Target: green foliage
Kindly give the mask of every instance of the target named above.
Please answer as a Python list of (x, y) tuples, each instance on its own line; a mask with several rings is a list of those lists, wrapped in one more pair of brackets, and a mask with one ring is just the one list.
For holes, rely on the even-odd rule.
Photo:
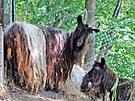
[[(17, 0), (16, 8), (17, 18), (18, 21), (23, 21), (34, 24), (41, 24), (46, 26), (47, 27), (57, 27), (61, 29), (67, 30), (73, 30), (76, 26), (76, 19), (79, 14), (83, 15), (84, 13), (84, 1), (82, 0), (78, 1), (78, 0), (45, 0), (27, 0), (23, 1), (21, 0)], [(60, 23), (60, 27), (59, 25)]]
[[(96, 34), (96, 56), (99, 54), (102, 43), (104, 43), (105, 44), (104, 49), (108, 43), (114, 44), (113, 45), (113, 47), (108, 53), (105, 57), (109, 63), (108, 63), (110, 66), (119, 76), (124, 77), (130, 77), (134, 79), (135, 79), (135, 4), (134, 0), (123, 0), (123, 1), (119, 15), (116, 19), (112, 17), (116, 4), (117, 4), (117, 0), (96, 0), (96, 19), (100, 21), (101, 23), (99, 28), (101, 32)], [(16, 0), (16, 11), (17, 21), (21, 21), (30, 23), (35, 24), (39, 24), (43, 25), (47, 27), (53, 27), (69, 31), (73, 30), (76, 26), (76, 18), (79, 14), (84, 15), (85, 4), (85, 0), (24, 0)]]
[[(96, 14), (97, 19), (100, 19), (101, 23), (100, 30), (101, 28), (101, 32), (96, 35), (96, 53), (97, 55), (100, 51), (101, 44), (104, 42), (105, 43), (109, 43), (113, 44), (113, 47), (108, 53), (105, 57), (109, 63), (108, 63), (113, 69), (120, 77), (129, 77), (135, 79), (135, 22), (134, 24), (135, 20), (134, 18), (135, 12), (132, 11), (135, 11), (135, 2), (132, 1), (134, 0), (128, 1), (124, 0), (118, 17), (117, 18), (113, 18), (112, 15), (114, 11), (117, 1), (109, 0), (111, 1), (103, 0), (97, 0), (97, 16)], [(110, 34), (111, 32), (111, 36)]]

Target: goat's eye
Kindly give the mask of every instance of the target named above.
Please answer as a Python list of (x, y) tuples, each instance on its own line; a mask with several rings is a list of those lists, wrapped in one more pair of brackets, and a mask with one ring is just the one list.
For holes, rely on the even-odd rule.
[(86, 75), (86, 78), (90, 77), (88, 76), (90, 75)]

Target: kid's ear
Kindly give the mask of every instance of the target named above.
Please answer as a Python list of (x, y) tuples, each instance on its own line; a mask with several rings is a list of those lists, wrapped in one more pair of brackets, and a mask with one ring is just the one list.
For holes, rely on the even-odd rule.
[(105, 65), (105, 59), (103, 58), (101, 58), (101, 64), (102, 66)]
[(82, 23), (82, 16), (80, 14), (77, 18), (77, 22), (78, 24)]

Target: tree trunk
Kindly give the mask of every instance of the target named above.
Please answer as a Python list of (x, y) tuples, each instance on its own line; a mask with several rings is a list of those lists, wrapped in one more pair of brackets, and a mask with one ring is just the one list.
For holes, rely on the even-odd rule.
[(3, 32), (2, 27), (4, 27), (4, 19), (3, 21), (4, 17), (4, 0), (0, 0), (0, 100), (3, 100), (3, 84), (4, 72), (3, 59)]
[(12, 14), (11, 9), (12, 11), (12, 7), (11, 3), (12, 5), (12, 0), (7, 0), (4, 5), (5, 5), (4, 10), (4, 29), (9, 25), (11, 24), (12, 20)]
[(93, 24), (95, 20), (95, 2), (97, 1), (93, 0), (85, 0), (85, 7), (86, 11), (85, 16), (85, 23), (92, 27), (94, 27), (94, 24)]
[[(4, 40), (3, 29), (9, 25), (10, 23), (11, 6), (9, 8), (9, 4), (10, 6), (11, 4), (10, 0), (7, 0), (5, 3), (4, 0), (0, 0), (0, 101), (3, 100), (8, 96), (5, 91), (4, 86), (4, 46), (3, 48), (4, 42), (3, 44)], [(8, 16), (9, 17), (6, 16), (7, 14)]]
[(4, 49), (3, 46), (3, 41), (4, 43), (3, 38), (3, 33), (2, 26), (0, 26), (0, 100), (2, 100), (4, 96), (4, 90), (5, 92), (3, 83), (4, 79), (4, 60), (3, 62), (4, 58), (4, 56), (3, 52), (4, 54), (3, 49)]
[(0, 83), (3, 83), (4, 73), (4, 64), (3, 61), (4, 63), (3, 58), (4, 60), (3, 56), (4, 58), (3, 49), (4, 49), (3, 46), (3, 31), (1, 25), (0, 27)]
[(4, 0), (0, 0), (0, 23), (2, 26), (3, 28), (4, 26), (4, 19), (3, 21), (4, 17)]
[[(94, 27), (95, 25), (94, 21), (95, 19), (95, 4), (96, 0), (85, 0), (85, 6), (86, 10), (85, 17), (85, 23), (89, 25), (87, 26)], [(90, 66), (94, 63), (95, 57), (95, 34), (94, 33), (92, 34), (91, 32), (89, 39), (89, 45), (86, 55), (86, 64), (89, 65), (85, 67), (87, 68), (85, 69), (90, 69), (88, 68), (87, 67), (92, 67)]]

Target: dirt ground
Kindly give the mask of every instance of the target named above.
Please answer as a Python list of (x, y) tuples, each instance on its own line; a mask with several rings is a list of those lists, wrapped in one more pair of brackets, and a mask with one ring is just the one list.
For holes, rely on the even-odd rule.
[[(9, 88), (7, 88), (6, 93), (5, 95), (7, 96), (3, 99), (6, 99), (3, 101), (89, 101), (87, 97), (82, 93), (79, 90), (79, 89), (74, 86), (70, 85), (64, 85), (61, 89), (60, 91), (59, 89), (59, 93), (57, 93), (50, 91), (49, 92), (42, 90), (40, 91), (35, 95), (30, 94), (26, 91), (16, 87), (14, 90), (14, 91), (9, 90)], [(1, 98), (0, 101), (2, 101)]]
[(21, 91), (17, 92), (10, 92), (10, 100), (13, 101), (66, 101), (62, 98), (64, 98), (64, 95), (61, 93), (47, 92), (43, 90), (44, 91), (40, 91), (38, 94), (34, 95), (28, 94), (29, 93), (24, 91), (20, 92)]

